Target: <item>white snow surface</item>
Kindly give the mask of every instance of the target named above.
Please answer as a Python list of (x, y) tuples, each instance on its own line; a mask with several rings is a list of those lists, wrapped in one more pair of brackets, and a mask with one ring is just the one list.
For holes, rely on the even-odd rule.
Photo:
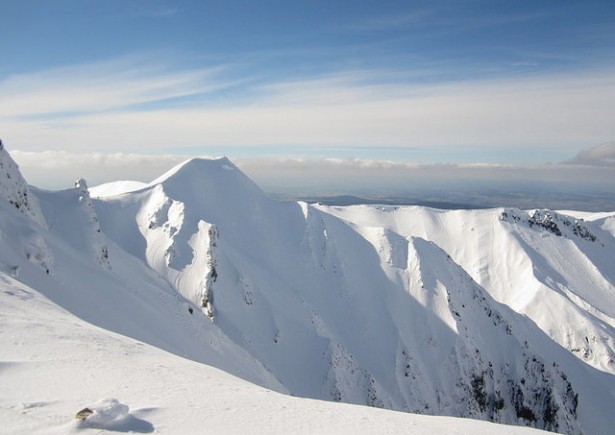
[[(448, 417), (430, 417), (366, 407), (290, 397), (255, 385), (207, 365), (177, 356), (136, 340), (92, 325), (67, 312), (33, 289), (0, 272), (0, 328), (2, 339), (0, 370), (0, 383), (2, 390), (0, 397), (0, 434), (61, 434), (121, 432), (131, 433), (196, 434), (208, 433), (243, 434), (379, 433), (513, 435), (546, 433), (537, 430)], [(95, 413), (82, 422), (75, 419), (75, 414), (86, 406)]]
[[(533, 433), (531, 429), (454, 419), (464, 417), (573, 434), (613, 434), (615, 398), (615, 213), (590, 214), (508, 209), (443, 211), (421, 207), (366, 206), (338, 207), (272, 201), (227, 158), (188, 160), (147, 185), (120, 184), (96, 192), (80, 179), (76, 188), (58, 192), (31, 189), (45, 226), (5, 201), (0, 203), (0, 387), (0, 410), (7, 433), (61, 433), (90, 429), (72, 421), (76, 412), (87, 406), (111, 407), (96, 425), (115, 431), (182, 433), (222, 432), (285, 433)], [(446, 415), (450, 417), (427, 417), (414, 414)]]
[(124, 180), (122, 181), (118, 181), (106, 183), (99, 185), (90, 188), (90, 192), (92, 197), (100, 197), (113, 196), (131, 192), (141, 189), (147, 186), (147, 183), (135, 181)]

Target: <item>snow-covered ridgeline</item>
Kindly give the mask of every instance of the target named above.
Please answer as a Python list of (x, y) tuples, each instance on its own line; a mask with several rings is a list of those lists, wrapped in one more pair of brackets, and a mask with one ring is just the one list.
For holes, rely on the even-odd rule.
[(344, 208), (326, 206), (321, 208), (360, 227), (383, 226), (402, 237), (417, 236), (434, 242), (448, 253), (475, 281), (489, 292), (495, 299), (528, 316), (556, 341), (582, 359), (600, 370), (615, 373), (615, 307), (613, 303), (615, 276), (615, 247), (613, 236), (602, 227), (609, 223), (609, 216), (601, 216), (594, 222), (589, 219), (583, 221), (550, 211), (526, 211), (506, 209), (467, 211), (449, 211), (412, 207), (391, 207), (356, 206)]
[[(614, 403), (613, 350), (613, 272), (615, 247), (609, 225), (613, 215), (585, 216), (584, 222), (554, 212), (509, 210), (441, 211), (418, 207), (329, 207), (271, 201), (227, 159), (188, 160), (148, 185), (116, 184), (110, 194), (91, 199), (86, 189), (52, 192), (34, 190), (51, 231), (18, 221), (19, 211), (4, 209), (3, 234), (11, 231), (18, 235), (1, 239), (8, 246), (0, 257), (2, 264), (19, 269), (19, 278), (86, 320), (198, 361), (205, 362), (266, 386), (295, 395), (355, 403), (421, 413), (462, 416), (573, 433), (607, 433), (614, 423), (609, 411)], [(53, 255), (54, 267), (47, 279), (18, 258), (25, 240), (40, 240)], [(114, 268), (101, 268), (96, 255), (83, 255), (105, 246)]]
[(110, 269), (110, 264), (108, 256), (108, 248), (102, 237), (98, 217), (94, 209), (92, 204), (88, 187), (86, 182), (82, 177), (76, 181), (75, 186), (78, 196), (78, 200), (84, 213), (86, 214), (87, 220), (91, 225), (92, 231), (90, 244), (94, 251), (96, 258), (101, 265)]
[(43, 227), (46, 225), (37, 200), (32, 194), (28, 185), (21, 174), (17, 165), (5, 149), (0, 139), (0, 201), (6, 201), (18, 210)]

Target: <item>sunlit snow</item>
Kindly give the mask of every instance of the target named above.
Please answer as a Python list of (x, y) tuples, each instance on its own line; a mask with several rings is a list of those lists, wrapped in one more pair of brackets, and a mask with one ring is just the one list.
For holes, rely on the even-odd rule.
[[(530, 426), (570, 434), (610, 434), (615, 426), (615, 264), (614, 213), (586, 213), (507, 209), (441, 211), (422, 207), (368, 206), (338, 207), (271, 200), (228, 159), (194, 159), (185, 162), (148, 184), (122, 181), (89, 190), (84, 180), (64, 191), (44, 191), (28, 186), (5, 149), (0, 152), (0, 416), (4, 433), (64, 433), (97, 430), (146, 433), (360, 433), (499, 434), (534, 433)], [(516, 426), (497, 426), (472, 418)]]

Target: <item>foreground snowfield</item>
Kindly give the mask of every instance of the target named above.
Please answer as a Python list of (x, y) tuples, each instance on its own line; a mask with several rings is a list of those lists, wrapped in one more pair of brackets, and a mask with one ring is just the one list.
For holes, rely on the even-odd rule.
[[(35, 291), (4, 274), (0, 274), (0, 331), (1, 343), (0, 384), (2, 388), (0, 399), (0, 434), (27, 434), (101, 433), (101, 428), (114, 432), (185, 434), (219, 433), (252, 433), (275, 434), (301, 433), (464, 434), (530, 434), (543, 432), (462, 419), (421, 416), (372, 408), (290, 397), (254, 385), (209, 366), (179, 357), (130, 338), (95, 327), (68, 313)], [(115, 398), (130, 409), (127, 415), (116, 420), (104, 418), (93, 428), (74, 419), (76, 412), (105, 398)]]
[[(53, 192), (30, 188), (5, 150), (0, 149), (0, 388), (0, 411), (8, 433), (82, 431), (90, 420), (116, 431), (183, 433), (275, 432), (515, 433), (529, 431), (464, 420), (418, 416), (411, 413), (465, 417), (572, 434), (612, 434), (615, 417), (615, 213), (594, 214), (507, 209), (447, 211), (416, 207), (336, 207), (272, 201), (227, 159), (189, 160), (148, 184), (121, 182), (89, 189), (83, 179), (74, 188)], [(96, 412), (79, 425), (74, 414), (87, 405)], [(352, 406), (291, 397), (287, 395), (370, 406)]]

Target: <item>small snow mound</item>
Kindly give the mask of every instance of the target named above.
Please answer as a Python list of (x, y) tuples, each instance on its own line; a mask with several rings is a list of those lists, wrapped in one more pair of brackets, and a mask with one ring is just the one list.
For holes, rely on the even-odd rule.
[(81, 410), (77, 413), (75, 418), (79, 420), (79, 424), (83, 427), (97, 427), (101, 428), (114, 423), (124, 418), (128, 415), (129, 409), (128, 405), (123, 404), (114, 398), (109, 398), (107, 399), (103, 399)]

